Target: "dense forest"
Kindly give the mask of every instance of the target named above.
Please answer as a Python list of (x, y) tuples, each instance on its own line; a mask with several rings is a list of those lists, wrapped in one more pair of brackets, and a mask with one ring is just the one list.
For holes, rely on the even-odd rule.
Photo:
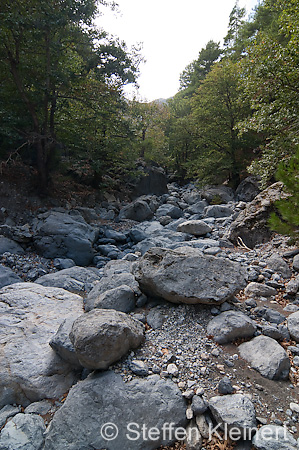
[(249, 172), (259, 177), (263, 186), (274, 180), (280, 163), (285, 162), (279, 176), (296, 181), (289, 187), (298, 202), (297, 172), (298, 166), (299, 64), (299, 5), (297, 0), (264, 0), (246, 20), (246, 10), (236, 3), (230, 15), (227, 34), (222, 47), (219, 42), (210, 41), (199, 51), (198, 58), (190, 63), (181, 74), (179, 92), (171, 99), (149, 103), (126, 99), (123, 88), (127, 83), (137, 83), (139, 66), (142, 59), (139, 48), (128, 49), (124, 42), (116, 39), (94, 25), (98, 5), (114, 8), (114, 4), (101, 0), (1, 0), (0, 23), (0, 158), (2, 171), (17, 160), (36, 168), (40, 192), (47, 192), (52, 175), (57, 171), (64, 176), (79, 175), (96, 188), (104, 189), (109, 181), (132, 174), (138, 157), (161, 165), (179, 181), (196, 180), (200, 185), (226, 182), (234, 188)]

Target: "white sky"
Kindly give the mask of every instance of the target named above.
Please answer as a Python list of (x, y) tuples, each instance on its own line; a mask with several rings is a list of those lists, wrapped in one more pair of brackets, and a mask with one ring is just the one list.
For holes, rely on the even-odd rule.
[[(103, 15), (97, 20), (97, 24), (109, 33), (116, 36), (125, 41), (128, 47), (142, 41), (143, 45), (142, 54), (147, 61), (140, 66), (140, 76), (137, 82), (140, 86), (139, 97), (143, 100), (151, 101), (159, 98), (169, 98), (179, 91), (179, 76), (188, 64), (198, 57), (198, 53), (211, 39), (217, 42), (222, 40), (226, 34), (229, 20), (229, 15), (235, 4), (235, 0), (117, 0), (119, 7), (120, 13), (115, 13), (106, 8), (102, 9)], [(249, 13), (259, 0), (239, 0), (239, 7), (245, 6)]]

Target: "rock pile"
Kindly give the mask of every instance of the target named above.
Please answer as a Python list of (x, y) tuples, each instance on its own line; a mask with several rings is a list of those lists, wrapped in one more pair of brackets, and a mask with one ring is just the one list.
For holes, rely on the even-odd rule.
[[(288, 247), (283, 236), (271, 236), (265, 225), (274, 200), (281, 194), (281, 184), (276, 184), (260, 194), (254, 179), (249, 179), (235, 192), (224, 186), (210, 187), (200, 191), (191, 185), (181, 188), (173, 184), (137, 198), (129, 204), (122, 204), (114, 198), (94, 209), (82, 208), (67, 210), (60, 208), (39, 212), (32, 222), (21, 226), (2, 225), (0, 240), (0, 316), (1, 330), (0, 424), (3, 428), (0, 435), (0, 449), (21, 450), (71, 450), (108, 449), (153, 450), (182, 439), (189, 450), (202, 449), (212, 434), (238, 432), (238, 448), (246, 448), (246, 442), (258, 449), (297, 449), (298, 445), (299, 408), (298, 399), (299, 375), (299, 249)], [(139, 185), (140, 192), (148, 192), (151, 179), (161, 175), (156, 171), (146, 186)]]

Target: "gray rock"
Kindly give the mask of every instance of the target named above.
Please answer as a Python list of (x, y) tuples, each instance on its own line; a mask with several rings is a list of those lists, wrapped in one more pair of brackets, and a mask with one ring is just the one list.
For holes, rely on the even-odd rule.
[(208, 186), (204, 188), (201, 192), (202, 197), (206, 199), (210, 203), (217, 201), (221, 201), (221, 203), (227, 203), (234, 200), (234, 193), (233, 189), (227, 186), (221, 185), (217, 185), (219, 186)]
[(275, 310), (271, 308), (266, 308), (265, 312), (263, 315), (264, 318), (269, 322), (277, 324), (280, 324), (285, 321), (286, 317), (282, 314)]
[(218, 385), (218, 390), (219, 394), (227, 395), (233, 393), (235, 389), (233, 387), (231, 383), (231, 380), (227, 377), (223, 377), (220, 381)]
[(120, 251), (116, 245), (108, 244), (97, 245), (97, 249), (100, 253), (101, 254), (105, 256), (109, 256), (110, 254), (116, 252), (114, 253), (119, 253)]
[(0, 264), (0, 288), (17, 283), (23, 282), (22, 281), (22, 279), (17, 275), (9, 268), (4, 266), (5, 265)]
[(190, 235), (180, 232), (176, 232), (169, 229), (164, 228), (161, 232), (157, 231), (152, 237), (147, 238), (141, 242), (134, 246), (134, 250), (139, 251), (142, 255), (148, 251), (149, 249), (153, 247), (170, 248), (174, 246), (181, 246), (185, 245), (185, 241)]
[(8, 422), (1, 432), (0, 439), (0, 450), (41, 450), (44, 440), (44, 433), (46, 429), (43, 419), (39, 415), (23, 414), (20, 413)]
[(289, 332), (291, 336), (295, 341), (299, 343), (299, 311), (297, 311), (289, 316), (287, 319), (287, 325)]
[(125, 206), (120, 210), (119, 217), (120, 220), (125, 219), (130, 219), (139, 222), (145, 221), (151, 219), (153, 216), (153, 212), (150, 208), (147, 202), (142, 200), (137, 199), (134, 202), (129, 204)]
[(135, 301), (136, 297), (134, 292), (131, 287), (126, 285), (122, 285), (112, 289), (108, 290), (101, 294), (96, 299), (94, 304), (94, 308), (105, 309), (114, 309), (121, 312), (128, 313), (134, 310), (135, 306)]
[(201, 220), (191, 220), (184, 222), (177, 227), (177, 231), (182, 232), (189, 233), (196, 236), (203, 236), (208, 233), (212, 231), (212, 226), (211, 228), (208, 224)]
[(32, 402), (47, 398), (55, 398), (65, 393), (76, 380), (76, 376), (71, 367), (58, 356), (49, 345), (49, 342), (65, 318), (76, 319), (83, 311), (81, 297), (61, 289), (45, 287), (34, 283), (19, 283), (3, 288), (0, 292), (0, 337), (2, 348), (0, 359), (0, 405), (11, 403), (17, 403), (25, 406)]
[(7, 419), (14, 416), (20, 412), (21, 412), (21, 408), (20, 406), (6, 405), (0, 410), (0, 428), (2, 428), (5, 424)]
[(271, 256), (267, 261), (268, 267), (275, 272), (279, 274), (284, 278), (290, 278), (292, 273), (288, 265), (285, 261), (279, 254), (275, 253), (271, 255)]
[(236, 190), (236, 195), (238, 200), (240, 201), (247, 202), (251, 202), (260, 192), (258, 181), (255, 177), (251, 176), (250, 176), (246, 178), (238, 185), (238, 186)]
[(0, 255), (7, 252), (9, 253), (16, 254), (22, 254), (24, 253), (24, 249), (17, 243), (11, 239), (5, 237), (0, 235)]
[(137, 182), (134, 188), (133, 193), (133, 197), (138, 197), (141, 195), (152, 194), (159, 195), (168, 194), (167, 181), (167, 177), (163, 168), (159, 167), (149, 166), (145, 165), (142, 169), (143, 172)]
[(190, 205), (194, 205), (196, 203), (201, 200), (201, 196), (199, 192), (195, 190), (194, 190), (190, 192), (185, 192), (182, 197), (184, 201)]
[(278, 342), (271, 338), (266, 336), (258, 336), (248, 342), (242, 344), (238, 347), (241, 357), (250, 363), (250, 365), (262, 375), (267, 378), (276, 380), (281, 379), (285, 379), (288, 377), (290, 368), (290, 361), (286, 352)]
[(262, 327), (262, 334), (276, 340), (283, 340), (284, 338), (283, 334), (279, 331), (277, 327), (268, 325), (266, 325)]
[(284, 197), (283, 190), (283, 183), (277, 182), (266, 189), (259, 194), (240, 212), (238, 216), (231, 225), (225, 236), (237, 245), (239, 236), (248, 247), (252, 248), (256, 245), (267, 241), (271, 238), (272, 233), (268, 226), (268, 222), (270, 215), (274, 210), (274, 202)]
[(91, 369), (107, 369), (110, 365), (118, 360), (123, 356), (131, 349), (137, 348), (142, 342), (144, 338), (144, 327), (142, 323), (119, 311), (102, 309), (94, 309), (75, 320), (70, 335), (70, 339), (74, 347), (80, 363), (84, 367)]
[(104, 235), (105, 233), (105, 237), (111, 239), (115, 240), (116, 242), (125, 243), (127, 240), (127, 236), (123, 233), (120, 232), (112, 229), (106, 229)]
[(88, 268), (75, 266), (53, 273), (49, 273), (39, 278), (34, 282), (41, 285), (46, 286), (62, 288), (69, 291), (74, 293), (83, 294), (90, 291), (101, 277), (98, 269), (92, 268)]
[(206, 207), (203, 213), (205, 217), (211, 217), (218, 218), (227, 217), (231, 216), (234, 212), (235, 211), (231, 208), (225, 205), (211, 205), (207, 207)]
[[(118, 273), (113, 273), (113, 270), (106, 272), (108, 274), (102, 278), (89, 293), (85, 301), (85, 310), (89, 311), (93, 309), (95, 303), (100, 296), (102, 294), (109, 290), (117, 288), (123, 285), (129, 286), (136, 295), (140, 294), (139, 286), (135, 278), (132, 274), (128, 272)], [(128, 261), (124, 261), (122, 262), (128, 263)]]
[(252, 442), (257, 450), (297, 450), (298, 448), (297, 443), (293, 436), (289, 433), (285, 427), (274, 425), (264, 425), (259, 429), (253, 438)]
[(201, 397), (197, 395), (194, 395), (192, 398), (191, 408), (194, 413), (195, 416), (201, 415), (207, 411), (208, 407), (208, 405), (206, 401)]
[(156, 217), (159, 218), (163, 216), (169, 216), (174, 219), (177, 219), (183, 216), (183, 212), (179, 207), (169, 204), (163, 204), (157, 209), (156, 213)]
[(245, 295), (247, 295), (266, 297), (275, 296), (277, 293), (276, 289), (270, 286), (263, 284), (255, 282), (250, 282), (245, 289)]
[(51, 211), (39, 216), (33, 223), (34, 243), (37, 249), (43, 256), (47, 258), (66, 257), (74, 260), (77, 265), (81, 266), (85, 266), (91, 263), (94, 255), (93, 246), (97, 236), (96, 230), (85, 222), (83, 218), (80, 214), (74, 215), (68, 214), (65, 212)]
[(222, 303), (233, 296), (236, 292), (244, 287), (246, 276), (244, 269), (240, 264), (229, 260), (202, 254), (199, 250), (186, 247), (182, 247), (174, 250), (159, 248), (152, 248), (141, 258), (135, 263), (134, 272), (142, 290), (150, 295), (155, 295), (175, 303), (186, 303), (190, 304), (201, 303), (211, 304), (216, 303)]
[(69, 335), (72, 329), (72, 326), (74, 322), (74, 318), (68, 318), (63, 321), (59, 327), (56, 333), (52, 338), (49, 343), (49, 344), (58, 355), (65, 361), (75, 368), (79, 368), (82, 367), (79, 361), (73, 345), (70, 339)]
[(147, 324), (154, 330), (162, 328), (163, 323), (165, 322), (166, 318), (165, 314), (163, 312), (159, 307), (155, 308), (154, 308), (149, 311), (146, 317)]
[(149, 369), (147, 365), (142, 361), (138, 360), (133, 360), (130, 364), (130, 368), (132, 372), (138, 376), (148, 376), (149, 373)]
[(202, 215), (204, 210), (207, 206), (207, 202), (204, 200), (203, 200), (196, 202), (196, 203), (189, 206), (185, 211), (190, 214), (195, 214)]
[(54, 266), (59, 270), (68, 269), (75, 266), (75, 263), (72, 259), (68, 258), (55, 258), (53, 261)]
[(227, 343), (239, 338), (245, 338), (252, 337), (256, 330), (256, 326), (254, 322), (246, 315), (239, 311), (233, 311), (229, 310), (222, 313), (213, 318), (208, 324), (207, 329), (207, 334), (212, 336), (215, 341), (221, 344)]
[(157, 221), (148, 222), (146, 221), (135, 226), (130, 230), (129, 235), (133, 242), (137, 243), (151, 236), (151, 235), (163, 230), (163, 226)]
[(293, 261), (293, 269), (297, 271), (299, 271), (299, 254), (298, 254), (294, 256)]
[[(162, 426), (166, 423), (173, 423), (175, 428), (186, 425), (185, 412), (185, 403), (180, 391), (172, 381), (160, 379), (157, 374), (143, 379), (136, 379), (125, 384), (121, 377), (113, 372), (105, 372), (90, 376), (85, 380), (72, 388), (64, 404), (55, 415), (47, 433), (44, 450), (88, 450), (92, 447), (96, 449), (109, 448), (116, 450), (127, 448), (131, 450), (153, 450), (163, 445), (172, 443), (163, 439)], [(104, 433), (103, 425), (107, 423), (115, 423), (118, 428), (118, 436), (110, 443), (102, 437)], [(161, 432), (157, 440), (142, 439), (142, 425), (148, 429), (156, 426)], [(130, 423), (136, 423), (131, 432), (127, 427)], [(126, 412), (122, 415), (120, 411)]]
[(25, 414), (34, 414), (45, 415), (49, 412), (52, 407), (53, 406), (51, 402), (47, 400), (42, 400), (44, 401), (36, 402), (32, 403), (24, 409)]
[(294, 279), (292, 279), (287, 283), (286, 288), (286, 293), (290, 295), (296, 295), (296, 294), (299, 290), (299, 276), (298, 276)]
[(213, 416), (222, 429), (223, 429), (226, 423), (227, 429), (236, 428), (243, 433), (249, 432), (249, 430), (256, 427), (256, 419), (254, 405), (249, 399), (249, 398), (241, 394), (234, 394), (232, 395), (218, 396), (210, 398), (209, 402), (209, 406)]

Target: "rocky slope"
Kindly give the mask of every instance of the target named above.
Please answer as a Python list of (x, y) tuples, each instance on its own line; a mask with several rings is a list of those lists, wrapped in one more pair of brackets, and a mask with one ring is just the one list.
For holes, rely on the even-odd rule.
[(0, 228), (0, 308), (1, 334), (0, 425), (0, 449), (25, 450), (155, 449), (178, 442), (190, 450), (213, 448), (223, 435), (230, 438), (223, 448), (298, 449), (299, 413), (299, 249), (289, 246), (286, 238), (271, 234), (265, 227), (274, 202), (282, 190), (279, 183), (259, 194), (254, 180), (248, 179), (234, 192), (226, 187), (212, 187), (199, 191), (192, 184), (181, 188), (171, 183), (166, 194), (141, 196), (126, 204), (112, 197), (94, 208), (76, 207), (42, 209), (26, 217), (27, 222), (15, 224), (6, 209)]

